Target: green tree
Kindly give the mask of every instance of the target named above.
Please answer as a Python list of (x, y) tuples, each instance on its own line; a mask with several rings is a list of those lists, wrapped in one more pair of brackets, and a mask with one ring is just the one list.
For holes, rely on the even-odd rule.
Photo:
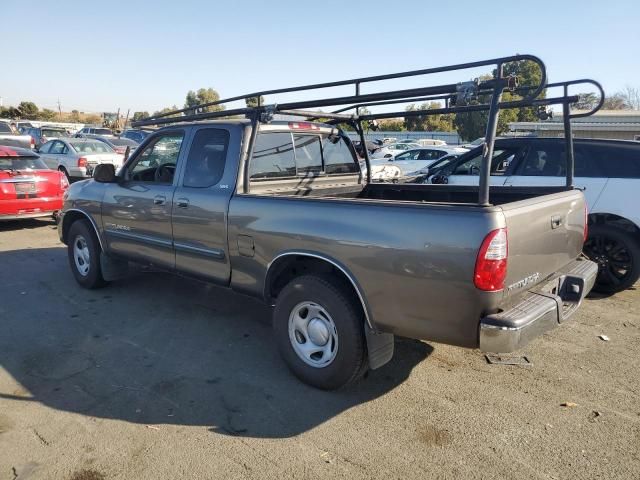
[(250, 97), (246, 99), (245, 98), (246, 106), (250, 108), (259, 106), (257, 104), (264, 105), (264, 99), (263, 95), (258, 97)]
[[(173, 107), (167, 107), (160, 110), (154, 112), (153, 115), (154, 116), (168, 113), (179, 109), (180, 108), (176, 105), (171, 106)], [(175, 114), (173, 115), (168, 116), (170, 117), (176, 117), (182, 115), (180, 114)]]
[(45, 121), (50, 121), (54, 120), (56, 116), (56, 112), (50, 109), (45, 108), (38, 114), (38, 119)]
[(35, 103), (28, 101), (23, 101), (18, 105), (18, 109), (20, 112), (20, 116), (25, 119), (35, 120), (38, 116), (39, 110)]
[(402, 131), (406, 130), (404, 121), (399, 119), (384, 119), (379, 122), (379, 126), (380, 130), (385, 131)]
[(570, 106), (574, 109), (583, 110), (591, 110), (597, 105), (599, 98), (595, 93), (590, 92), (588, 93), (582, 93), (578, 94), (579, 100), (575, 103)]
[(149, 113), (146, 111), (137, 111), (136, 113), (135, 111), (132, 117), (132, 121), (138, 121), (143, 119), (149, 117)]
[(217, 91), (211, 88), (200, 88), (197, 92), (189, 91), (186, 96), (184, 107), (185, 108), (189, 109), (188, 113), (198, 113), (222, 111), (226, 108), (222, 105), (213, 105), (201, 108), (195, 108), (199, 105), (220, 100), (220, 97)]
[[(405, 117), (404, 126), (408, 131), (452, 131), (454, 115), (450, 114), (423, 114), (425, 115), (409, 116)], [(409, 105), (406, 109), (407, 111), (426, 110), (440, 109), (443, 106), (438, 102), (432, 102), (434, 101), (417, 106), (414, 104)]]

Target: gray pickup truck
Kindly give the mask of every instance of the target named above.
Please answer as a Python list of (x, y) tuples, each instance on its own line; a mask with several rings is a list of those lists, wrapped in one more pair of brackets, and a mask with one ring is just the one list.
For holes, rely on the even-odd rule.
[(34, 139), (29, 135), (25, 135), (21, 134), (10, 124), (8, 122), (0, 121), (0, 145), (17, 147), (30, 149), (34, 147)]
[(116, 175), (112, 165), (99, 165), (92, 179), (72, 184), (58, 222), (60, 238), (68, 247), (69, 264), (79, 285), (92, 289), (124, 276), (130, 263), (147, 264), (211, 282), (260, 299), (273, 306), (274, 338), (287, 365), (300, 379), (321, 389), (336, 389), (391, 360), (395, 334), (492, 352), (512, 352), (570, 317), (594, 284), (598, 266), (579, 256), (587, 233), (584, 195), (577, 189), (562, 187), (490, 187), (491, 203), (477, 204), (478, 187), (370, 183), (361, 171), (359, 159), (348, 137), (333, 124), (308, 121), (275, 120), (258, 106), (252, 118), (198, 121), (198, 114), (184, 115), (183, 121), (159, 118), (156, 123), (173, 123), (151, 134)]

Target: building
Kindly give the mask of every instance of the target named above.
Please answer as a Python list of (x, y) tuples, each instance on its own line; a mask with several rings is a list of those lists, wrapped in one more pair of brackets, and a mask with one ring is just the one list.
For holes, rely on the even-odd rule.
[[(572, 119), (572, 130), (575, 138), (599, 138), (633, 140), (640, 140), (640, 111), (634, 110), (602, 110), (591, 116), (582, 118)], [(509, 124), (510, 131), (516, 135), (528, 134), (543, 137), (553, 137), (564, 136), (562, 113), (556, 113), (554, 118), (545, 121), (535, 122), (514, 122)]]

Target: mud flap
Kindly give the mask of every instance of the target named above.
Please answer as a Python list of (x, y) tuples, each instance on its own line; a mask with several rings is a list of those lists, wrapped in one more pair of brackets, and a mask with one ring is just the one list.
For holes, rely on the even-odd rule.
[(365, 333), (367, 344), (369, 368), (372, 370), (378, 369), (387, 363), (392, 359), (394, 352), (394, 335), (390, 333), (377, 333), (366, 325), (365, 326)]
[(129, 272), (129, 265), (128, 261), (111, 257), (102, 252), (100, 254), (100, 261), (102, 274), (103, 278), (107, 281), (119, 280), (127, 276)]

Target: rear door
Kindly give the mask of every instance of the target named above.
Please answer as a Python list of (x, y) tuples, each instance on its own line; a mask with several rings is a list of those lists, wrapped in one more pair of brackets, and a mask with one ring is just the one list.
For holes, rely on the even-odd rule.
[[(507, 178), (505, 185), (522, 186), (562, 186), (566, 184), (566, 158), (564, 141), (550, 140), (533, 140), (530, 144), (525, 155), (516, 167), (512, 175)], [(603, 147), (586, 142), (575, 142), (574, 148), (575, 168), (574, 182), (577, 187), (583, 190), (590, 212), (593, 210), (607, 182), (607, 178), (600, 170), (598, 158), (601, 156)]]
[(231, 154), (238, 155), (241, 142), (240, 129), (200, 127), (194, 133), (181, 177), (173, 197), (172, 208), (173, 239), (176, 256), (176, 270), (192, 274), (220, 284), (228, 284), (231, 272), (227, 246), (227, 224), (226, 220), (229, 201), (235, 182), (235, 172), (230, 168), (225, 168), (230, 145), (234, 146)]
[(171, 217), (172, 204), (177, 182), (176, 173), (182, 160), (186, 129), (176, 129), (159, 132), (127, 165), (120, 182), (107, 185), (102, 205), (102, 220), (109, 251), (137, 260), (141, 260), (168, 268), (175, 267), (175, 255), (172, 236)]

